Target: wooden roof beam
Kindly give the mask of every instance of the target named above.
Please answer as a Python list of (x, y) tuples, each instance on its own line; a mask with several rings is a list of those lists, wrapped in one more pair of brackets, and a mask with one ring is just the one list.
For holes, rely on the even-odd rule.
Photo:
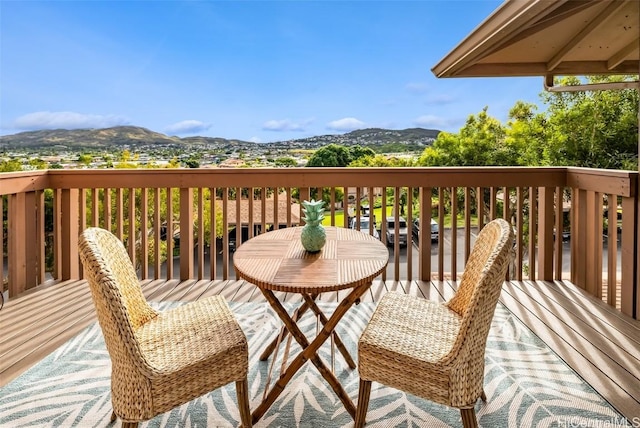
[(609, 0), (606, 8), (601, 13), (597, 15), (572, 39), (561, 49), (558, 52), (547, 64), (547, 71), (553, 71), (563, 60), (569, 52), (581, 42), (591, 33), (607, 21), (616, 11), (625, 6), (624, 2), (612, 0)]
[[(454, 74), (465, 68), (469, 63), (495, 49), (496, 45), (494, 40), (499, 39), (506, 34), (516, 35), (522, 29), (529, 25), (538, 18), (540, 14), (550, 8), (554, 11), (568, 0), (542, 1), (532, 2), (507, 1), (472, 32), (472, 36), (464, 40), (448, 54), (443, 61), (432, 69), (436, 76), (440, 76), (445, 73)], [(453, 62), (446, 64), (448, 58), (458, 49), (467, 53)], [(499, 12), (504, 10), (508, 11), (503, 16)], [(502, 19), (497, 22), (498, 18)]]
[[(521, 63), (511, 63), (507, 64), (499, 63), (484, 63), (472, 65), (464, 68), (455, 76), (459, 77), (480, 77), (509, 76), (542, 76), (548, 73), (547, 68), (547, 64), (543, 62), (538, 62), (532, 63), (525, 62)], [(557, 75), (585, 75), (604, 74), (608, 75), (613, 74), (638, 74), (638, 61), (625, 60), (613, 69), (608, 69), (606, 61), (591, 62), (587, 61), (579, 61), (563, 62), (554, 70), (552, 74)], [(578, 68), (579, 72), (574, 71)]]
[(561, 22), (569, 16), (594, 6), (593, 2), (584, 1), (582, 2), (568, 2), (554, 10), (550, 11), (548, 14), (507, 41), (498, 46), (494, 51), (498, 51), (508, 46), (518, 42), (547, 29), (549, 27)]
[(636, 39), (629, 43), (629, 44), (613, 55), (611, 57), (607, 62), (607, 66), (610, 71), (619, 65), (630, 55), (639, 49), (640, 49), (640, 45), (639, 40)]
[(544, 77), (544, 89), (549, 92), (568, 92), (591, 91), (609, 90), (634, 89), (640, 89), (640, 83), (638, 80), (634, 81), (614, 82), (591, 83), (576, 85), (554, 85), (554, 75), (549, 74)]

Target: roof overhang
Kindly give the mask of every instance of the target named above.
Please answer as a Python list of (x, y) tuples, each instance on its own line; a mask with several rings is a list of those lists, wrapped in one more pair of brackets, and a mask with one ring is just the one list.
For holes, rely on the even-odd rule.
[(635, 74), (640, 73), (640, 0), (507, 0), (432, 69), (436, 77), (542, 76), (566, 75)]

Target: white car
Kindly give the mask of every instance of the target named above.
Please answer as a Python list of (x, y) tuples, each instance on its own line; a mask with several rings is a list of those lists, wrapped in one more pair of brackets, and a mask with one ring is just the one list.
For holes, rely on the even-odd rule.
[(431, 227), (430, 225), (431, 231), (431, 241), (438, 241), (439, 239), (439, 224), (433, 219), (431, 219)]
[[(360, 230), (364, 232), (369, 232), (370, 224), (370, 217), (360, 217)], [(380, 237), (379, 233), (374, 224), (373, 226), (373, 230), (371, 233), (376, 239), (380, 239)], [(350, 228), (356, 230), (357, 230), (357, 218), (353, 218), (351, 221)]]
[[(403, 217), (398, 217), (398, 227), (399, 227), (397, 239), (398, 243), (402, 246), (406, 246), (408, 242), (408, 229), (406, 221)], [(396, 221), (394, 217), (387, 217), (386, 222), (386, 231), (385, 229), (387, 245), (393, 245), (396, 241), (395, 231), (395, 227)]]
[[(432, 243), (439, 240), (439, 225), (434, 219), (430, 219), (430, 235)], [(413, 222), (412, 232), (414, 241), (417, 245), (419, 241), (420, 220), (421, 219), (417, 218)]]

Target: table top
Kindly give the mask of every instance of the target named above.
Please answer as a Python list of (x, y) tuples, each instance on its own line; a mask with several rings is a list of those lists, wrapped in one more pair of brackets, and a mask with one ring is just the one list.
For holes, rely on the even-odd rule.
[(243, 243), (233, 255), (234, 267), (240, 277), (262, 288), (277, 291), (313, 294), (355, 287), (370, 282), (384, 270), (388, 262), (389, 255), (388, 250), (382, 242), (367, 233), (345, 228), (325, 227), (327, 239), (325, 245), (318, 253), (309, 253), (302, 246), (300, 238), (302, 227), (292, 227), (269, 232), (257, 236)]

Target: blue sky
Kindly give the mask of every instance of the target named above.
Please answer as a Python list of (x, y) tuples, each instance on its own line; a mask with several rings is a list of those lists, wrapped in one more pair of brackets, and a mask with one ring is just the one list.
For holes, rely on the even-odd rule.
[(457, 132), (467, 117), (488, 105), (490, 114), (505, 122), (508, 111), (518, 99), (540, 104), (541, 78), (436, 79), (430, 69), (502, 2), (490, 0), (326, 1), (0, 1), (0, 135), (32, 130), (49, 129), (99, 128), (122, 125), (140, 126), (170, 135), (186, 136), (197, 135), (269, 142), (376, 127), (399, 129), (422, 127)]

